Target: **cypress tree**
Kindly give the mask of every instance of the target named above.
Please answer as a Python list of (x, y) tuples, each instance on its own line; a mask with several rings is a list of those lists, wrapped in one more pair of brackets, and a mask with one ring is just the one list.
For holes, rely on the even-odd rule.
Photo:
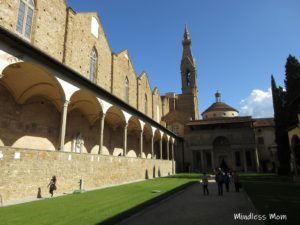
[(277, 87), (273, 74), (271, 77), (271, 81), (273, 101), (274, 112), (275, 130), (275, 137), (277, 145), (277, 154), (280, 165), (277, 171), (281, 174), (288, 174), (289, 170), (290, 151), (287, 130), (287, 119), (286, 114), (287, 116), (286, 105), (286, 93), (283, 89), (282, 87)]

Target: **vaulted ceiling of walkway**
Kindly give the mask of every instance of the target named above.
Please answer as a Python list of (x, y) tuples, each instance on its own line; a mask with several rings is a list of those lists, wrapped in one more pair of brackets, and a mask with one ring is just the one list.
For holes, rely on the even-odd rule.
[(154, 134), (154, 141), (160, 140), (161, 139), (161, 135), (158, 129), (157, 129)]
[(133, 116), (129, 119), (128, 124), (128, 134), (132, 134), (139, 135), (139, 133), (141, 130), (141, 125), (137, 117)]
[(99, 118), (99, 116), (102, 111), (102, 110), (101, 106), (94, 94), (87, 90), (79, 90), (72, 95), (68, 109), (69, 113), (70, 112), (75, 109), (79, 109), (82, 113), (88, 120), (91, 126), (92, 125), (93, 125), (95, 121)]
[(31, 63), (23, 63), (18, 63), (12, 64), (6, 67), (3, 71), (3, 77), (0, 81), (11, 93), (15, 99), (17, 103), (22, 104), (26, 102), (30, 98), (34, 96), (42, 96), (52, 102), (60, 112), (65, 98), (63, 90), (56, 78), (47, 71), (47, 69), (39, 65)]
[(152, 136), (152, 128), (151, 127), (147, 122), (144, 126), (144, 128), (143, 133), (146, 138), (146, 140), (150, 140), (150, 139)]
[(116, 128), (120, 126), (124, 126), (125, 124), (125, 118), (123, 112), (116, 106), (111, 106), (106, 113), (105, 120), (110, 127), (112, 128)]

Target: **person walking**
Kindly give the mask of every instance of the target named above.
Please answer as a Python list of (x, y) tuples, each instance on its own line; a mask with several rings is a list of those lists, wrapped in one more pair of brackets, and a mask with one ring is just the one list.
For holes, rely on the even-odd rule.
[(53, 176), (52, 179), (51, 178), (49, 185), (48, 183), (49, 191), (50, 195), (51, 193), (51, 197), (53, 197), (53, 192), (57, 189), (56, 184), (56, 180), (57, 182), (56, 177), (57, 176)]
[(227, 171), (227, 173), (225, 173), (224, 177), (224, 181), (227, 193), (228, 192), (229, 192), (230, 179), (230, 175)]
[(240, 186), (240, 179), (239, 175), (237, 171), (234, 171), (233, 176), (234, 183), (235, 187), (235, 191), (238, 192), (239, 192)]
[(209, 195), (208, 184), (208, 177), (206, 173), (204, 171), (202, 179), (203, 191), (203, 195), (207, 195), (205, 194)]
[(218, 195), (221, 196), (223, 195), (223, 185), (224, 179), (223, 170), (222, 172), (221, 168), (219, 168), (215, 178), (216, 181), (218, 186)]

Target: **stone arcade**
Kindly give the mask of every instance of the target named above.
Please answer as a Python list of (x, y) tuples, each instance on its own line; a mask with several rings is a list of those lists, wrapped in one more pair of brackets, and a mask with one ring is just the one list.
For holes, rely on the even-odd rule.
[(180, 147), (182, 139), (167, 129), (160, 118), (168, 112), (168, 106), (163, 104), (158, 88), (151, 89), (146, 72), (137, 77), (127, 50), (117, 53), (112, 53), (97, 13), (76, 13), (62, 0), (49, 1), (41, 0), (2, 1), (0, 7), (0, 75), (0, 164), (1, 174), (0, 195), (4, 202), (36, 195), (38, 187), (42, 187), (42, 194), (47, 192), (47, 185), (52, 175), (57, 175), (59, 192), (70, 192), (77, 189), (79, 180), (83, 179), (87, 189), (173, 174), (175, 170), (174, 152)]

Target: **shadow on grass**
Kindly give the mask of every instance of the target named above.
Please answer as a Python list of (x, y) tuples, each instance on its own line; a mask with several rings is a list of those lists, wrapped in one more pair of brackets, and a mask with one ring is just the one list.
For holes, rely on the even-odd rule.
[(159, 202), (176, 193), (196, 183), (196, 181), (191, 181), (168, 192), (162, 194), (145, 202), (119, 214), (118, 214), (115, 216), (103, 221), (96, 224), (94, 225), (112, 225), (122, 221), (122, 220), (126, 219), (140, 211), (147, 208), (148, 207)]

